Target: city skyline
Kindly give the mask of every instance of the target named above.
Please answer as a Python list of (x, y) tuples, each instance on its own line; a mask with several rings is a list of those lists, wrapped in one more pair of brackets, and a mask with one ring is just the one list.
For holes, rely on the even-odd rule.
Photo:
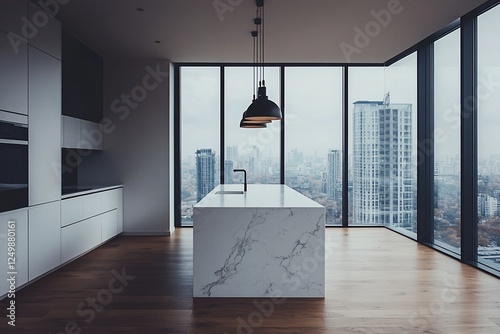
[[(354, 206), (354, 102), (359, 101), (377, 101), (389, 92), (395, 103), (412, 105), (411, 138), (411, 168), (416, 168), (418, 151), (416, 134), (417, 94), (417, 55), (414, 53), (388, 67), (349, 67), (348, 122), (347, 181), (348, 198), (332, 198), (331, 176), (328, 172), (328, 155), (330, 150), (338, 150), (343, 158), (342, 131), (343, 118), (341, 90), (337, 84), (342, 76), (338, 68), (286, 68), (286, 108), (284, 112), (286, 125), (284, 152), (280, 152), (281, 131), (280, 122), (273, 122), (265, 129), (250, 130), (238, 128), (242, 112), (248, 106), (252, 88), (245, 84), (252, 68), (225, 68), (225, 119), (224, 140), (225, 160), (233, 160), (233, 168), (244, 168), (253, 172), (248, 175), (248, 183), (280, 183), (281, 172), (285, 174), (285, 183), (326, 208), (328, 225), (342, 224), (343, 215), (347, 215), (349, 224), (363, 224), (354, 217), (359, 210)], [(460, 142), (459, 119), (456, 105), (460, 104), (458, 58), (449, 54), (457, 50), (459, 32), (457, 30), (435, 45), (436, 82), (434, 155), (435, 189), (434, 236), (436, 241), (453, 250), (460, 246)], [(182, 115), (181, 120), (181, 156), (183, 169), (182, 212), (182, 224), (191, 224), (192, 207), (196, 204), (195, 152), (208, 146), (216, 152), (215, 183), (220, 181), (220, 168), (227, 170), (226, 161), (220, 161), (220, 76), (217, 68), (197, 68), (189, 75), (185, 75), (190, 83), (182, 91), (195, 89), (181, 98)], [(479, 188), (484, 196), (493, 196), (491, 189), (500, 189), (500, 178), (489, 179), (489, 175), (500, 175), (500, 152), (495, 145), (488, 145), (497, 134), (492, 129), (500, 120), (494, 117), (496, 91), (488, 98), (479, 99), (479, 107), (490, 112), (482, 114), (482, 130), (478, 136), (478, 178), (485, 181)], [(402, 202), (411, 208), (404, 219), (410, 223), (392, 225), (416, 234), (416, 212), (410, 215), (416, 206), (416, 172), (413, 172), (412, 191), (403, 195)], [(490, 217), (483, 217), (478, 209), (481, 248), (496, 239), (491, 225), (498, 221), (498, 212)], [(279, 102), (279, 68), (270, 69), (268, 93), (271, 99)], [(240, 175), (231, 176), (229, 171), (225, 171), (225, 183), (242, 182)], [(315, 96), (314, 103), (304, 105), (305, 96)], [(348, 201), (348, 212), (342, 212), (342, 201)], [(280, 154), (285, 158), (285, 170), (281, 171)], [(496, 74), (493, 70), (492, 84), (495, 88)], [(483, 86), (488, 78), (483, 75), (481, 80)], [(315, 85), (303, 85), (304, 80)], [(205, 71), (200, 78), (195, 77)]]

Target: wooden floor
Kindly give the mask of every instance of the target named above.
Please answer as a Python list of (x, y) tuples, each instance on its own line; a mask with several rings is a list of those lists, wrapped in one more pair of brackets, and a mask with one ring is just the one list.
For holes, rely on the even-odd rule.
[[(8, 326), (5, 315), (1, 316), (0, 333), (75, 333), (145, 333), (201, 333), (205, 334), (262, 333), (268, 334), (295, 333), (319, 334), (330, 333), (415, 333), (485, 334), (500, 333), (500, 280), (383, 228), (336, 228), (326, 230), (327, 242), (326, 299), (192, 299), (192, 229), (179, 229), (170, 237), (119, 237), (66, 266), (19, 291), (16, 296), (17, 316), (15, 328)], [(0, 301), (0, 309), (6, 314), (7, 299)]]

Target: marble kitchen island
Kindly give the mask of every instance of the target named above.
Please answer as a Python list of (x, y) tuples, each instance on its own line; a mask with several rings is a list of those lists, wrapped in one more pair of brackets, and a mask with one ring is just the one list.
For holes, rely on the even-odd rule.
[(193, 225), (194, 232), (193, 249), (194, 254), (193, 275), (193, 297), (280, 297), (325, 298), (325, 208), (317, 203), (285, 185), (270, 185), (250, 184), (246, 193), (231, 193), (243, 190), (243, 185), (230, 184), (218, 186), (194, 206)]

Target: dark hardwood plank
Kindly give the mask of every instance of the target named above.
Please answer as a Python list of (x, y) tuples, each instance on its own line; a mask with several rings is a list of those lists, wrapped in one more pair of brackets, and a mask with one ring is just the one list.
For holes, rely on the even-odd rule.
[[(303, 334), (349, 333), (390, 334), (410, 333), (500, 333), (500, 280), (450, 258), (388, 230), (370, 228), (342, 229), (327, 229), (326, 299), (280, 299), (276, 304), (265, 298), (192, 298), (192, 229), (179, 229), (170, 237), (118, 237), (62, 268), (18, 291), (16, 296), (17, 316), (15, 328), (7, 325), (7, 318), (3, 314), (0, 333), (79, 333), (134, 333), (231, 334), (235, 333), (270, 334), (292, 333)], [(6, 314), (7, 298), (0, 301), (0, 307)], [(115, 278), (124, 274), (123, 289)]]

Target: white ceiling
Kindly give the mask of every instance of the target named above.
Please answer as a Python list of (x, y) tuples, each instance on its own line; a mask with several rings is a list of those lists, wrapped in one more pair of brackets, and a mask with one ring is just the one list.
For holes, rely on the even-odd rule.
[[(166, 58), (176, 62), (252, 62), (252, 38), (249, 31), (254, 30), (255, 0), (72, 0), (61, 7), (58, 17), (69, 31), (105, 58)], [(265, 62), (384, 62), (418, 42), (487, 0), (265, 0)], [(367, 24), (376, 29), (366, 46), (358, 44), (358, 52), (347, 59), (341, 49), (340, 44), (355, 46), (356, 26), (364, 31)], [(388, 9), (392, 4), (395, 8), (386, 27), (376, 24), (372, 13)], [(218, 3), (226, 5), (227, 10), (219, 15), (214, 5)], [(145, 8), (142, 12), (136, 8)]]

